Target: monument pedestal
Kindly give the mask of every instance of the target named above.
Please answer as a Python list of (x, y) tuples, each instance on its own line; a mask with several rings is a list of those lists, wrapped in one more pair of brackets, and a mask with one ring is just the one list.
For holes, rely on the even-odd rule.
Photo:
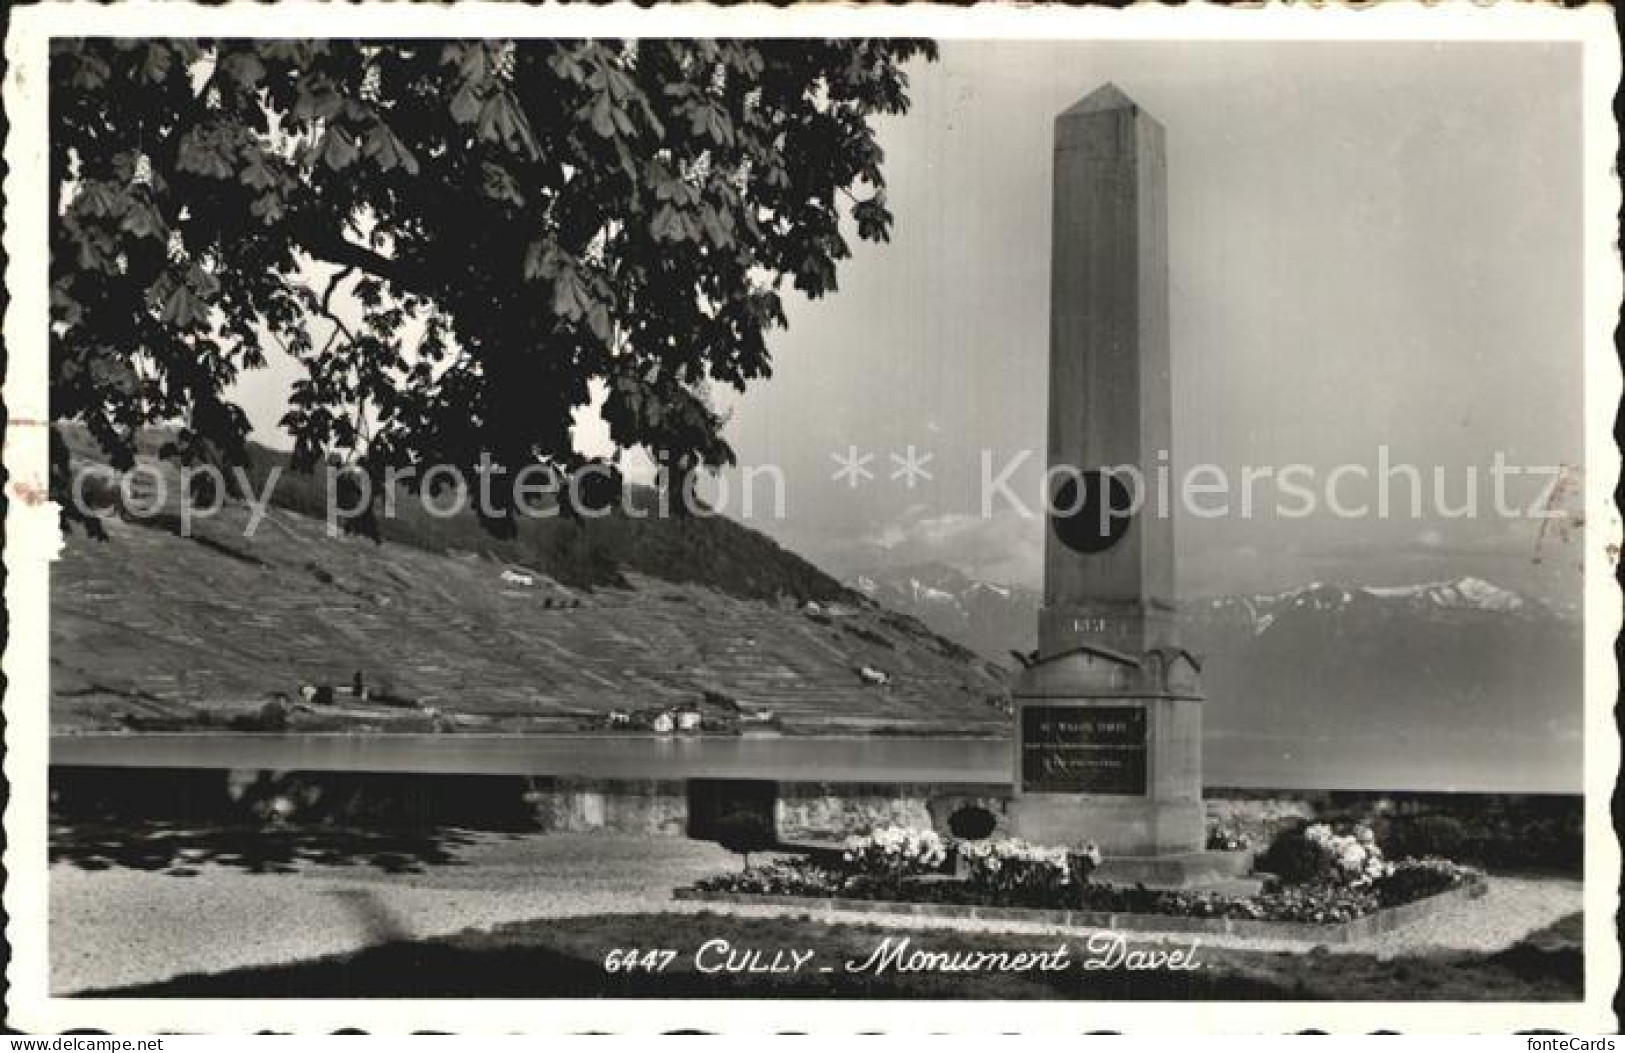
[(1197, 665), (1188, 653), (1176, 648), (1156, 650), (1136, 659), (1101, 648), (1083, 646), (1033, 665), (1026, 670), (1015, 691), (1016, 731), (1011, 827), (1017, 835), (1039, 843), (1080, 847), (1092, 843), (1108, 858), (1177, 856), (1200, 852), (1205, 847), (1205, 817), (1201, 794), (1201, 697), (1196, 681)]
[(1182, 854), (1133, 857), (1121, 856), (1107, 859), (1091, 876), (1091, 880), (1111, 885), (1126, 886), (1142, 885), (1148, 888), (1215, 891), (1237, 896), (1255, 895), (1263, 889), (1264, 879), (1251, 876), (1254, 856), (1249, 852), (1202, 851)]
[(1201, 802), (1111, 798), (1094, 795), (1054, 794), (1025, 794), (1012, 802), (1009, 820), (1012, 831), (1019, 837), (1039, 844), (1081, 847), (1093, 842), (1106, 858), (1139, 858), (1189, 854), (1205, 845), (1205, 819)]

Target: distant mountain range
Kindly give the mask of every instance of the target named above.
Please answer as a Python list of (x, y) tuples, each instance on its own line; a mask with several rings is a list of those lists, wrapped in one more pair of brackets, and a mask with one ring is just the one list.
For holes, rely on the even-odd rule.
[(854, 576), (847, 585), (885, 607), (913, 615), (931, 629), (992, 659), (1011, 664), (1011, 650), (1025, 651), (1033, 647), (1036, 614), (1042, 599), (1034, 590), (982, 582), (947, 564), (932, 563), (907, 567), (882, 569)]
[[(1268, 595), (1208, 597), (1184, 603), (1180, 622), (1187, 645), (1203, 658), (1210, 782), (1260, 784), (1306, 780), (1329, 786), (1395, 785), (1395, 779), (1421, 779), (1433, 786), (1574, 790), (1580, 786), (1583, 679), (1581, 622), (1570, 614), (1481, 578), (1467, 577), (1388, 588), (1316, 583)], [(851, 587), (990, 657), (1016, 664), (1011, 654), (1032, 649), (1041, 597), (1033, 590), (979, 582), (950, 566), (934, 564), (856, 575)], [(1303, 773), (1328, 767), (1337, 773), (1311, 779)]]

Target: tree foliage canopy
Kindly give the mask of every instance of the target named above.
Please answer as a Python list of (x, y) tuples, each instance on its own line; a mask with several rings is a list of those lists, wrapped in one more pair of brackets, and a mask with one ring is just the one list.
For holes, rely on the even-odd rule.
[[(183, 459), (241, 460), (249, 422), (228, 391), (242, 369), (264, 365), (263, 345), (279, 342), (304, 368), (283, 421), (302, 466), (338, 456), (370, 469), (428, 464), (580, 467), (569, 429), (596, 380), (608, 391), (602, 411), (617, 447), (645, 446), (685, 469), (732, 462), (707, 385), (745, 386), (770, 372), (767, 331), (784, 324), (785, 283), (813, 298), (836, 289), (837, 263), (851, 254), (846, 234), (886, 241), (891, 223), (872, 118), (907, 111), (906, 60), (935, 52), (927, 42), (881, 40), (311, 41), (58, 40), (51, 61), (53, 416), (84, 421), (117, 464), (129, 464), (136, 430), (157, 421), (184, 421), (172, 453)], [(347, 322), (333, 301), (337, 292), (351, 305)]]

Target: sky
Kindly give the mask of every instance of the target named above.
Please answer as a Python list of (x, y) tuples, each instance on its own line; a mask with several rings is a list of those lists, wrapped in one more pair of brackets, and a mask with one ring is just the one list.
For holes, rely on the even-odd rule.
[[(1174, 395), (1174, 467), (1308, 464), (1320, 478), (1341, 463), (1377, 467), (1379, 454), (1445, 474), (1447, 501), (1459, 505), (1471, 470), (1486, 505), (1495, 454), (1514, 465), (1582, 467), (1581, 117), (1578, 46), (1516, 44), (947, 41), (937, 63), (911, 65), (912, 112), (878, 122), (895, 226), (890, 244), (857, 243), (833, 297), (789, 303), (789, 330), (773, 334), (774, 378), (723, 402), (732, 414), (726, 433), (743, 464), (782, 471), (785, 517), (754, 514), (748, 522), (838, 574), (938, 559), (991, 580), (1038, 586), (1045, 524), (1001, 502), (982, 515), (983, 455), (997, 468), (1029, 451), (1010, 488), (1036, 505), (1041, 495), (1047, 389), (1052, 118), (1108, 80), (1164, 125), (1168, 153), (1170, 299)], [(1494, 516), (1280, 517), (1263, 510), (1250, 517), (1176, 515), (1178, 588), (1184, 596), (1273, 590), (1316, 580), (1393, 584), (1475, 574), (1562, 604), (1579, 594), (1578, 544), (1554, 523)], [(293, 365), (277, 360), (240, 388), (260, 441), (287, 444), (274, 430)], [(855, 448), (876, 477), (851, 487), (832, 458)], [(932, 477), (891, 478), (911, 445)], [(1545, 476), (1509, 487), (1520, 506), (1541, 496)], [(592, 448), (604, 429), (583, 418), (577, 442)], [(1350, 482), (1352, 503), (1376, 490)]]

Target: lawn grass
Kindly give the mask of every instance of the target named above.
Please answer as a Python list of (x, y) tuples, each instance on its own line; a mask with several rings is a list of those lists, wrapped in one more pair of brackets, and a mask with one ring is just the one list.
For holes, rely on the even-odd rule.
[[(973, 999), (1417, 1001), (1578, 1001), (1584, 996), (1578, 913), (1497, 954), (1448, 953), (1383, 960), (1365, 954), (1332, 954), (1323, 949), (1294, 953), (1229, 950), (1197, 945), (1195, 970), (1082, 968), (1088, 934), (1049, 936), (896, 929), (873, 925), (831, 924), (804, 916), (766, 918), (660, 913), (537, 920), (431, 940), (390, 942), (347, 955), (179, 979), (91, 994), (117, 997), (676, 998), (838, 998)], [(1058, 971), (994, 972), (848, 972), (845, 963), (867, 961), (883, 940), (906, 937), (912, 949), (936, 952), (995, 951), (1053, 951), (1062, 942), (1069, 944), (1069, 967)], [(746, 949), (814, 952), (799, 972), (775, 974), (703, 973), (695, 969), (695, 951), (715, 938)], [(603, 965), (609, 951), (672, 948), (678, 952), (662, 972), (609, 973)], [(1159, 944), (1135, 939), (1127, 947), (1146, 950)]]

